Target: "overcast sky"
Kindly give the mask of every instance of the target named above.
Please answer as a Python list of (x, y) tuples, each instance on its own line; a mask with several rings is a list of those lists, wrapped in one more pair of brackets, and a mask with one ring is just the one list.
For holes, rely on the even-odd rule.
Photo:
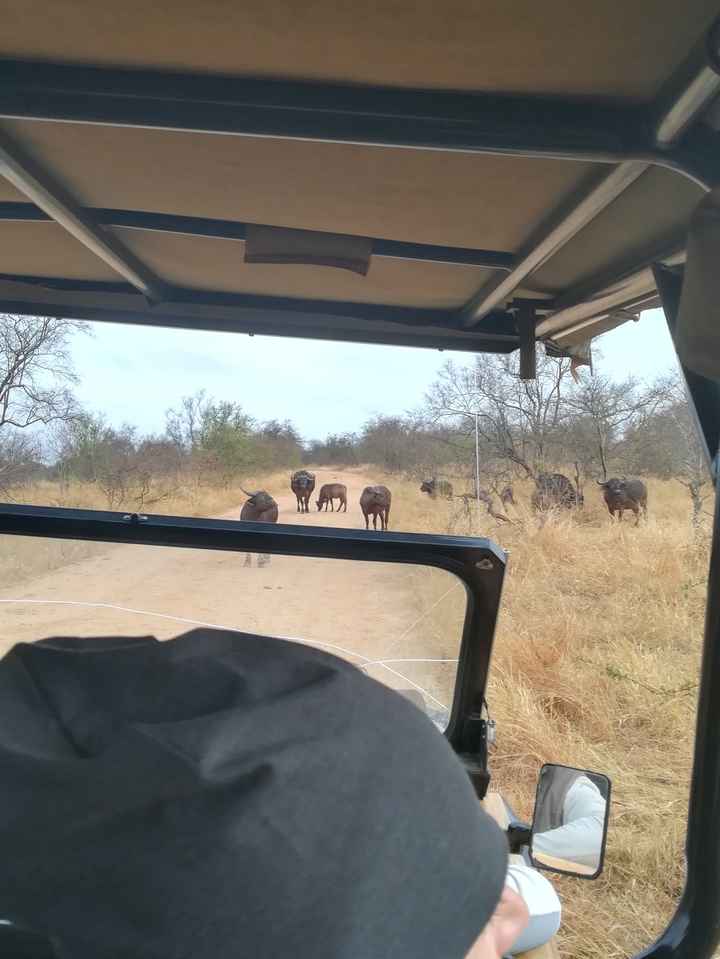
[[(133, 423), (146, 433), (163, 431), (166, 411), (183, 397), (204, 389), (215, 398), (239, 402), (256, 419), (291, 419), (305, 438), (324, 438), (328, 433), (358, 430), (372, 414), (401, 414), (416, 407), (447, 358), (461, 363), (472, 361), (469, 354), (394, 347), (354, 345), (245, 335), (145, 328), (95, 322), (91, 324), (92, 336), (76, 336), (72, 351), (80, 383), (76, 393), (87, 408), (104, 413), (111, 424)], [(629, 323), (597, 340), (596, 368), (619, 380), (631, 374), (648, 380), (675, 367), (674, 351), (660, 310), (646, 312), (638, 323)]]

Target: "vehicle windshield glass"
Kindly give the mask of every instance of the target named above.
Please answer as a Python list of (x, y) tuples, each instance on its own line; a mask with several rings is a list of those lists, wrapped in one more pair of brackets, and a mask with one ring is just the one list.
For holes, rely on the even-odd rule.
[(213, 627), (291, 639), (318, 647), (343, 658), (417, 702), (443, 730), (451, 703), (467, 603), (465, 585), (451, 573), (430, 567), (149, 546), (90, 543), (2, 536), (0, 540), (4, 584), (0, 591), (1, 653), (20, 641), (32, 642), (50, 636), (153, 636), (165, 641), (197, 627)]

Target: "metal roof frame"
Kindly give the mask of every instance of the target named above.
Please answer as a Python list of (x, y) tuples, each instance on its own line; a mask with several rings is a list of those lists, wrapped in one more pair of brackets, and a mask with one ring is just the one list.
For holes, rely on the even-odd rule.
[[(190, 236), (245, 241), (248, 224), (239, 221), (151, 212), (114, 209), (84, 209), (94, 223), (103, 226)], [(515, 257), (507, 252), (399, 241), (382, 238), (371, 238), (373, 257), (475, 266), (509, 273), (513, 268)], [(0, 221), (27, 222), (52, 221), (53, 217), (32, 203), (0, 201)]]
[[(87, 209), (54, 182), (51, 171), (41, 170), (5, 135), (0, 145), (0, 172), (33, 203), (0, 203), (0, 220), (53, 219), (142, 293), (143, 299), (127, 298), (127, 288), (93, 290), (105, 303), (87, 304), (88, 284), (67, 282), (63, 299), (53, 305), (95, 318), (136, 314), (138, 322), (161, 322), (201, 327), (213, 324), (213, 310), (221, 308), (267, 312), (268, 332), (277, 332), (287, 314), (353, 320), (350, 330), (331, 321), (323, 332), (314, 324), (288, 326), (288, 335), (333, 337), (465, 349), (514, 349), (520, 344), (515, 297), (520, 286), (543, 263), (602, 212), (652, 166), (668, 169), (709, 191), (720, 179), (720, 148), (713, 133), (694, 122), (719, 91), (717, 31), (712, 29), (703, 48), (695, 50), (654, 103), (642, 107), (553, 98), (406, 90), (202, 75), (0, 59), (0, 118), (82, 123), (243, 136), (314, 140), (410, 149), (450, 151), (611, 164), (611, 170), (554, 215), (518, 254), (375, 239), (372, 255), (487, 267), (498, 271), (461, 309), (453, 310), (407, 310), (401, 307), (179, 289), (156, 276), (105, 227), (145, 229), (243, 240), (245, 223), (146, 212)], [(618, 275), (534, 305), (537, 337), (551, 339), (584, 323), (592, 336), (592, 320), (654, 293), (654, 282), (645, 257), (632, 288), (615, 291), (615, 283), (632, 272), (633, 264), (624, 264)], [(48, 298), (23, 295), (6, 299), (4, 308), (36, 313)], [(24, 277), (25, 290), (57, 289), (58, 283)], [(234, 329), (262, 333), (256, 318), (238, 317)], [(502, 316), (506, 322), (503, 341), (497, 323)], [(409, 331), (414, 327), (427, 330), (415, 338)], [(165, 309), (147, 310), (147, 301)], [(613, 287), (610, 297), (599, 295)]]

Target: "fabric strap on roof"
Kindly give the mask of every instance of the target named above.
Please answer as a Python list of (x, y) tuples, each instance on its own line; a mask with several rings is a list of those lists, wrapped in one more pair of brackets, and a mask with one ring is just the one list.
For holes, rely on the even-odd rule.
[(245, 247), (245, 262), (251, 264), (298, 264), (333, 267), (349, 270), (364, 276), (368, 272), (372, 250), (372, 240), (362, 237), (250, 224), (247, 228)]

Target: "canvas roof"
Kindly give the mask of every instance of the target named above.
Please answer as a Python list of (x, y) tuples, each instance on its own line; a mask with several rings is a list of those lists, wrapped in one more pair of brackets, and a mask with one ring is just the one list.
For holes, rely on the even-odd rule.
[[(716, 2), (689, 0), (682, 6), (662, 0), (437, 3), (428, 1), (356, 5), (320, 0), (309, 6), (273, 0), (255, 6), (224, 1), (109, 4), (105, 0), (3, 1), (0, 54), (0, 310), (134, 322), (465, 349), (513, 350), (519, 343), (518, 313), (530, 309), (538, 336), (568, 350), (655, 301), (650, 263), (681, 261), (689, 219), (720, 166), (714, 119), (720, 78), (714, 68)], [(297, 262), (246, 263), (246, 233), (253, 224), (336, 235), (339, 258), (345, 237), (370, 237), (372, 251), (365, 274), (308, 260), (302, 237), (290, 251)]]

